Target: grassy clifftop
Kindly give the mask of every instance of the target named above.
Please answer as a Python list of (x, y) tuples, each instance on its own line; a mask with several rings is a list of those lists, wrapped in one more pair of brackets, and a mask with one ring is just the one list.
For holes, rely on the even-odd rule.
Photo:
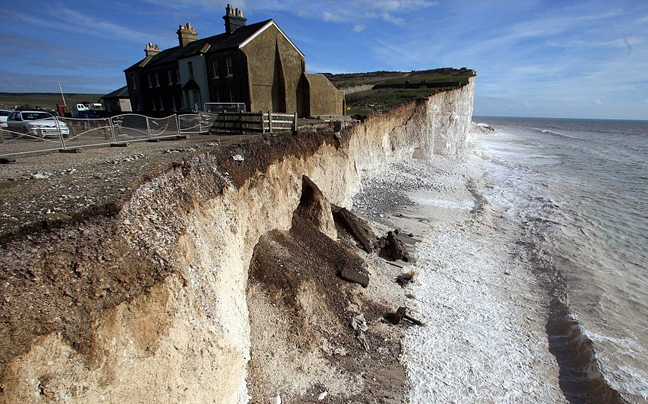
[(476, 75), (476, 71), (465, 68), (457, 69), (451, 68), (441, 68), (432, 70), (405, 72), (398, 72), (376, 71), (378, 72), (327, 75), (330, 81), (339, 89), (343, 90), (356, 87), (370, 85), (374, 87), (368, 90), (349, 93), (345, 96), (349, 115), (367, 116), (376, 111), (387, 110), (397, 105), (419, 98), (427, 97), (437, 92), (459, 87), (468, 83), (469, 78)]

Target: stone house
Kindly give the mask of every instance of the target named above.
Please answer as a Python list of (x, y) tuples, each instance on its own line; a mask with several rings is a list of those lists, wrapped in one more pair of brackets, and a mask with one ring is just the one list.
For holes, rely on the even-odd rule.
[(180, 26), (177, 32), (180, 45), (162, 51), (152, 43), (145, 45), (146, 58), (125, 70), (133, 110), (152, 115), (167, 115), (174, 112), (201, 110), (206, 102), (234, 102), (245, 103), (247, 111), (297, 112), (299, 116), (344, 115), (344, 95), (323, 75), (306, 73), (305, 56), (272, 19), (248, 25), (242, 11), (227, 5), (225, 17), (225, 33), (201, 39), (190, 23)]
[(119, 89), (112, 92), (101, 97), (104, 103), (105, 107), (107, 113), (112, 115), (132, 111), (130, 98), (127, 86), (124, 86)]

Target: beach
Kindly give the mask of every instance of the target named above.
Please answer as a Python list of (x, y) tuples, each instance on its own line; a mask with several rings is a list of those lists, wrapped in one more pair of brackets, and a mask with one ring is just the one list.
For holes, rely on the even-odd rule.
[(558, 366), (548, 348), (547, 336), (544, 328), (546, 313), (543, 305), (546, 299), (515, 243), (517, 229), (512, 227), (503, 217), (502, 209), (487, 193), (496, 185), (489, 171), (491, 163), (475, 142), (480, 140), (475, 137), (465, 156), (460, 159), (438, 157), (428, 160), (409, 159), (392, 166), (384, 176), (364, 184), (363, 192), (355, 197), (354, 205), (358, 212), (381, 224), (413, 233), (418, 242), (415, 247), (416, 261), (405, 269), (414, 271), (417, 275), (411, 289), (411, 308), (426, 323), (426, 327), (412, 328), (404, 341), (403, 361), (406, 365), (411, 389), (408, 399), (411, 403), (440, 402), (470, 403), (475, 402), (504, 402), (555, 403), (566, 402), (558, 384)]
[(416, 234), (415, 262), (402, 270), (417, 273), (415, 284), (408, 286), (412, 310), (427, 323), (427, 327), (411, 329), (404, 340), (403, 357), (411, 389), (408, 399), (413, 403), (434, 402), (625, 403), (645, 403), (648, 392), (644, 366), (646, 325), (641, 314), (646, 310), (645, 267), (641, 265), (646, 233), (642, 216), (645, 188), (635, 186), (645, 177), (643, 123), (589, 121), (500, 119), (498, 132), (474, 134), (464, 156), (457, 159), (434, 157), (429, 160), (408, 159), (391, 166), (383, 176), (365, 184), (362, 192), (354, 198), (354, 206), (360, 213), (385, 226)]

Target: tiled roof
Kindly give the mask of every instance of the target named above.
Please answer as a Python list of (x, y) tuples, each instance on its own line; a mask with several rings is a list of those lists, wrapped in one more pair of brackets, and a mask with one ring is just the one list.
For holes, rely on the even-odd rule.
[(108, 94), (101, 97), (101, 99), (118, 98), (129, 98), (129, 93), (128, 88), (129, 87), (125, 86)]
[(272, 20), (267, 20), (238, 28), (235, 32), (229, 35), (225, 33), (201, 39), (191, 42), (184, 47), (178, 46), (164, 50), (153, 56), (145, 58), (125, 70), (126, 71), (136, 70), (141, 67), (163, 66), (176, 61), (180, 59), (196, 55), (206, 51), (212, 52), (237, 47)]

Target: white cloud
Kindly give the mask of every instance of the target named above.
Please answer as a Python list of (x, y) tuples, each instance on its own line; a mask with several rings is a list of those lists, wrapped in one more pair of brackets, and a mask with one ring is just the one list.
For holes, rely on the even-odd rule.
[(59, 8), (52, 13), (53, 18), (45, 19), (26, 14), (12, 13), (5, 13), (10, 17), (26, 23), (44, 27), (51, 29), (77, 33), (86, 36), (91, 36), (123, 40), (128, 42), (139, 43), (146, 43), (151, 39), (149, 34), (143, 33), (126, 26), (122, 26), (89, 16), (70, 9)]
[(323, 19), (324, 21), (329, 22), (345, 23), (347, 20), (344, 16), (326, 11), (322, 13)]
[(357, 24), (353, 26), (353, 31), (356, 32), (361, 32), (365, 30), (366, 29), (366, 25), (362, 24)]

